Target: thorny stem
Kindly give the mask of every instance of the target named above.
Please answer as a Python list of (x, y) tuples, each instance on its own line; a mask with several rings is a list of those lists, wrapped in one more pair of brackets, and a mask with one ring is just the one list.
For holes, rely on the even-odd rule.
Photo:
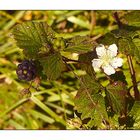
[[(129, 55), (127, 55), (127, 59), (130, 71), (132, 82), (133, 83), (134, 95), (136, 100), (140, 100), (139, 89), (138, 91), (137, 83), (136, 79), (135, 72), (133, 65), (131, 56)], [(116, 11), (114, 14), (114, 17), (118, 25), (119, 29), (123, 28), (122, 27), (122, 24), (120, 20), (119, 19), (118, 14)]]
[(118, 13), (116, 11), (114, 14), (115, 21), (116, 19), (117, 24), (120, 29), (122, 28), (122, 24), (118, 16)]
[[(71, 68), (67, 63), (68, 61), (74, 61), (72, 60), (67, 58), (63, 56), (63, 58), (62, 58), (64, 62), (68, 68), (68, 69), (73, 70)], [(90, 64), (82, 61), (74, 60), (75, 63), (76, 62), (83, 63), (86, 64)], [(95, 78), (95, 80), (99, 82), (96, 76), (95, 75), (96, 74), (91, 73), (93, 74)], [(80, 80), (81, 81), (77, 75), (73, 72), (76, 78)], [(102, 89), (104, 89), (104, 88), (101, 84)], [(64, 58), (66, 59), (63, 59)]]
[(87, 88), (82, 80), (77, 76), (73, 70), (66, 62), (67, 61), (64, 61), (68, 69), (71, 70), (75, 77), (79, 80), (80, 80), (80, 81), (85, 88), (88, 96), (92, 102), (93, 105), (96, 106), (96, 104), (91, 97), (88, 92)]
[[(130, 86), (128, 90), (130, 91), (133, 87), (132, 85), (131, 88)], [(137, 81), (137, 85), (139, 85), (140, 83), (140, 81)]]
[(131, 56), (128, 55), (127, 58), (128, 62), (131, 75), (133, 86), (134, 91), (134, 95), (136, 100), (140, 100), (139, 91), (137, 87), (137, 83), (134, 69)]

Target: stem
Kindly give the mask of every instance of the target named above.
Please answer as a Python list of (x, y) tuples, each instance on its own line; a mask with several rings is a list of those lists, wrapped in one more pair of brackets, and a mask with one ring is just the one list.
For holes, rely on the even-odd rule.
[[(138, 89), (136, 80), (135, 71), (133, 66), (132, 59), (130, 55), (127, 55), (127, 59), (130, 71), (132, 81), (133, 85), (134, 92), (135, 100), (140, 100), (139, 90)], [(123, 28), (122, 27), (122, 24), (118, 16), (118, 14), (116, 11), (114, 14), (114, 17), (118, 25), (119, 29)]]
[[(140, 81), (137, 81), (137, 86), (139, 86), (140, 82)], [(132, 86), (130, 86), (128, 90), (130, 91), (132, 87), (133, 89), (133, 86)]]
[(92, 32), (96, 24), (96, 15), (95, 11), (92, 10), (90, 14), (91, 14), (91, 23), (90, 34), (92, 34)]
[(75, 77), (80, 81), (82, 85), (85, 89), (88, 96), (94, 106), (96, 106), (96, 104), (91, 97), (89, 93), (88, 89), (84, 83), (78, 76), (77, 74), (76, 76), (76, 74), (70, 66), (65, 62), (65, 63), (69, 70), (71, 70)]
[(136, 100), (140, 100), (139, 91), (137, 87), (137, 83), (136, 79), (135, 72), (133, 65), (131, 56), (128, 55), (127, 58), (129, 66), (131, 76), (133, 85), (134, 93), (135, 98)]
[(68, 62), (69, 61), (81, 63), (85, 64), (89, 64), (88, 63), (81, 61), (77, 60), (69, 59), (63, 56), (62, 58), (64, 62), (65, 61)]
[(120, 29), (122, 28), (122, 24), (120, 20), (117, 12), (115, 12), (114, 15), (115, 21), (116, 19), (117, 24)]
[[(71, 70), (76, 78), (80, 81), (82, 82), (80, 78), (72, 71), (75, 69), (73, 69), (68, 65), (66, 60), (65, 59), (63, 60), (69, 70)], [(91, 74), (94, 75), (96, 81), (99, 82), (98, 78), (96, 77), (94, 73)], [(102, 90), (105, 89), (100, 83)], [(89, 63), (79, 61), (82, 63), (89, 64)], [(71, 59), (70, 58), (70, 60), (71, 60)]]

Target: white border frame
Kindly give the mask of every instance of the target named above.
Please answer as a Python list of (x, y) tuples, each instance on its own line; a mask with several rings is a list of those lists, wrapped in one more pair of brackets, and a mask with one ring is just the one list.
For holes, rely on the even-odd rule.
[[(128, 10), (140, 10), (140, 1), (138, 0), (0, 0), (0, 10), (63, 10), (113, 10), (121, 10), (119, 9)], [(27, 131), (19, 130), (15, 130), (15, 131), (11, 130), (7, 131), (8, 130), (4, 131), (0, 131), (0, 139), (9, 140), (81, 140), (81, 139), (85, 140), (85, 139), (89, 140), (93, 139), (98, 140), (127, 140), (139, 140), (140, 138), (140, 131), (133, 131), (135, 130), (129, 131), (109, 131), (104, 130), (100, 131), (100, 130), (93, 131), (87, 130), (89, 131), (82, 130), (81, 132), (80, 130), (76, 131), (63, 131), (57, 131), (48, 130), (50, 131), (43, 130), (41, 131), (36, 130), (32, 131), (27, 130)]]
[(114, 130), (105, 130), (99, 131), (101, 130), (79, 130), (75, 131), (57, 130), (47, 130), (49, 131), (43, 130), (31, 130), (33, 131), (28, 130), (24, 131), (25, 130), (18, 130), (12, 131), (14, 130), (11, 130), (7, 131), (1, 131), (0, 134), (0, 139), (3, 140), (95, 140), (93, 139), (98, 140), (139, 140), (140, 138), (140, 133), (139, 131), (129, 130), (124, 131)]
[(0, 0), (0, 10), (41, 10), (39, 9), (46, 10), (55, 10), (53, 9), (62, 10), (62, 9), (65, 10), (67, 9), (72, 10), (121, 10), (119, 9), (127, 10), (134, 10), (132, 9), (139, 10), (140, 8), (140, 1), (138, 0)]

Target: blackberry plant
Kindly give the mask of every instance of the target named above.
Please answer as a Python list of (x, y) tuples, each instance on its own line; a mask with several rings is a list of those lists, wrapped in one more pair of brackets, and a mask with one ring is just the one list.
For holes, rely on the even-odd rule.
[[(95, 41), (91, 36), (77, 36), (70, 38), (66, 38), (65, 34), (61, 34), (57, 33), (45, 22), (33, 22), (31, 21), (16, 25), (13, 29), (13, 34), (16, 41), (18, 47), (22, 49), (27, 58), (37, 60), (40, 64), (42, 68), (41, 73), (43, 73), (37, 76), (42, 77), (46, 76), (48, 80), (56, 80), (60, 77), (65, 67), (66, 68), (73, 72), (76, 78), (78, 78), (80, 82), (80, 87), (74, 99), (75, 107), (77, 111), (78, 116), (82, 122), (82, 123), (87, 122), (84, 124), (89, 130), (94, 128), (99, 129), (140, 129), (140, 119), (139, 115), (140, 109), (140, 93), (138, 88), (138, 84), (135, 73), (136, 73), (133, 65), (133, 61), (140, 63), (140, 21), (139, 17), (140, 13), (139, 11), (135, 11), (131, 13), (129, 12), (125, 15), (120, 18), (116, 12), (112, 15), (114, 18), (114, 23), (117, 23), (115, 30), (109, 31), (101, 37)], [(19, 79), (29, 81), (33, 80), (36, 76), (36, 67), (33, 61), (29, 60), (25, 60), (20, 64), (18, 65), (17, 74)], [(86, 73), (81, 78), (73, 71), (73, 67), (67, 63), (70, 61), (75, 63)], [(124, 57), (128, 63), (128, 69), (130, 73), (132, 81), (132, 85), (128, 85), (127, 81), (127, 77), (123, 70), (124, 65), (123, 63)], [(78, 56), (78, 60), (70, 59), (63, 55), (66, 53), (76, 53)], [(96, 72), (96, 68), (103, 74), (105, 79), (108, 83), (104, 85)], [(32, 96), (32, 100), (36, 103), (42, 104), (39, 100)], [(55, 120), (63, 124), (65, 124), (60, 118)], [(133, 87), (133, 92), (130, 92), (131, 87)], [(53, 114), (52, 117), (56, 118), (56, 114)], [(133, 20), (133, 17), (138, 20)], [(47, 106), (45, 110), (48, 110)]]

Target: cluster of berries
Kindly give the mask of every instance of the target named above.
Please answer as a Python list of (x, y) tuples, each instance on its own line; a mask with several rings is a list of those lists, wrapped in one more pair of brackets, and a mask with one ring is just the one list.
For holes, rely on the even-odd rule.
[(30, 60), (23, 60), (18, 66), (16, 71), (17, 75), (20, 80), (30, 81), (34, 79), (35, 79), (37, 71), (36, 68), (34, 61)]

